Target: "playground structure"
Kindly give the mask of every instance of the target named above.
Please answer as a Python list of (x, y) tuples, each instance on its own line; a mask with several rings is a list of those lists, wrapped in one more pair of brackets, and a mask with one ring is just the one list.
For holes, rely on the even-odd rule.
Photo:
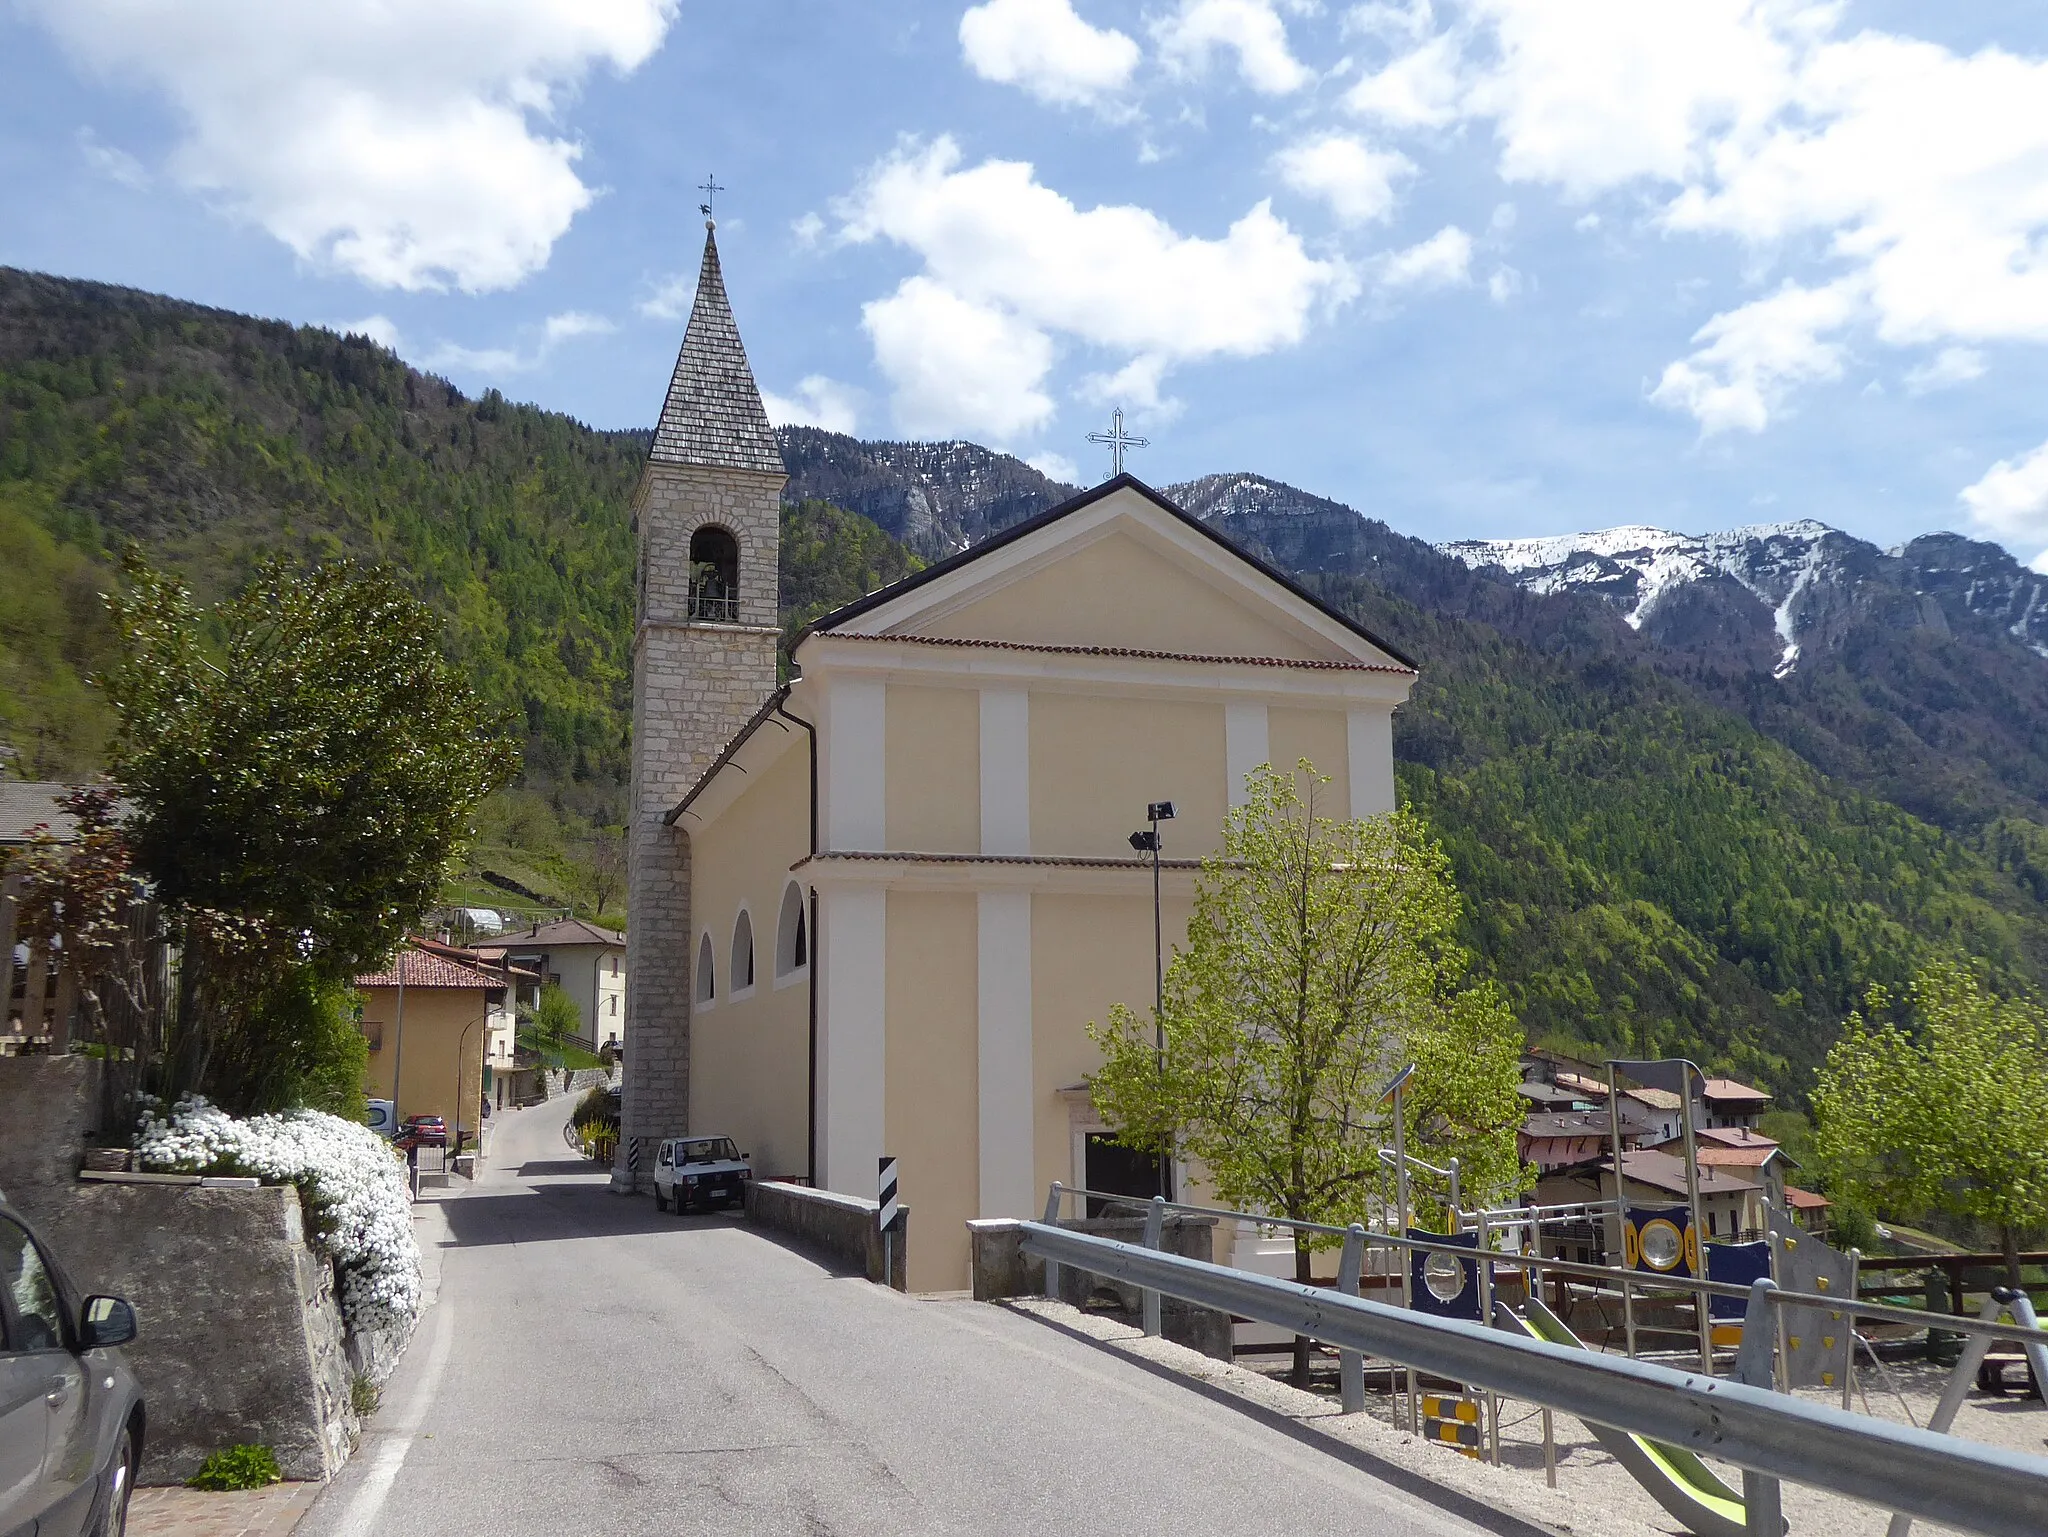
[[(1753, 1388), (1826, 1388), (1848, 1414), (1860, 1392), (1859, 1355), (1890, 1385), (1884, 1363), (1857, 1327), (1860, 1320), (1936, 1328), (1963, 1338), (1962, 1354), (1925, 1430), (1946, 1432), (1996, 1341), (2017, 1347), (2037, 1383), (2048, 1389), (2048, 1343), (2024, 1294), (1997, 1289), (1976, 1318), (1945, 1316), (1858, 1297), (1858, 1253), (1836, 1250), (1798, 1226), (1781, 1199), (1767, 1202), (1768, 1236), (1752, 1243), (1703, 1243), (1696, 1184), (1686, 1206), (1631, 1206), (1621, 1172), (1619, 1122), (1614, 1125), (1614, 1196), (1606, 1200), (1461, 1211), (1458, 1164), (1438, 1169), (1406, 1154), (1399, 1108), (1405, 1073), (1391, 1086), (1396, 1146), (1381, 1155), (1396, 1173), (1395, 1192), (1375, 1230), (1300, 1222), (1194, 1205), (1053, 1187), (1044, 1222), (1055, 1227), (1069, 1197), (1147, 1209), (1149, 1235), (1169, 1211), (1235, 1221), (1241, 1229), (1340, 1250), (1334, 1289), (1344, 1295), (1374, 1294), (1405, 1309), (1500, 1329), (1547, 1346), (1586, 1351), (1620, 1342), (1628, 1359), (1677, 1360), (1711, 1380), (1718, 1372)], [(1690, 1449), (1587, 1419), (1597, 1442), (1676, 1520), (1699, 1537), (1748, 1537), (1781, 1531), (1776, 1480), (1744, 1475), (1745, 1490), (1733, 1489)], [(1500, 1401), (1497, 1392), (1453, 1380), (1421, 1381), (1415, 1367), (1387, 1361), (1383, 1378), (1409, 1432), (1469, 1455), (1500, 1462)], [(1564, 1227), (1582, 1237), (1589, 1223), (1602, 1229), (1602, 1252), (1623, 1262), (1599, 1265), (1543, 1254), (1546, 1229)], [(1416, 1229), (1410, 1182), (1417, 1173), (1440, 1182), (1445, 1232)], [(1369, 1367), (1361, 1351), (1338, 1350), (1344, 1411), (1365, 1408)], [(1580, 1303), (1598, 1308), (1604, 1327), (1591, 1347), (1566, 1322)], [(1546, 1481), (1556, 1487), (1557, 1461), (1552, 1409), (1541, 1407)], [(1906, 1537), (1912, 1517), (1898, 1515), (1887, 1537)], [(1690, 1096), (1686, 1094), (1685, 1145), (1692, 1150)], [(1240, 1352), (1272, 1347), (1257, 1337)], [(1618, 1332), (1605, 1311), (1618, 1304)]]

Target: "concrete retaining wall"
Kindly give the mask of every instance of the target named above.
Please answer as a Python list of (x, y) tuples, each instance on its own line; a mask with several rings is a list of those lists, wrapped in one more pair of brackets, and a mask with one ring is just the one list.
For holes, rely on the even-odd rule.
[(351, 1361), (327, 1260), (307, 1242), (298, 1192), (292, 1188), (221, 1189), (191, 1185), (82, 1182), (76, 1177), (97, 1094), (96, 1061), (66, 1057), (0, 1058), (0, 1189), (37, 1229), (84, 1292), (124, 1296), (136, 1308), (140, 1335), (124, 1351), (144, 1392), (148, 1420), (142, 1483), (182, 1482), (216, 1449), (247, 1442), (270, 1445), (289, 1479), (322, 1479), (341, 1467), (360, 1428), (349, 1402), (355, 1372), (388, 1373), (391, 1362)]
[[(973, 1294), (980, 1302), (1044, 1294), (1044, 1262), (1021, 1251), (1021, 1224), (1014, 1219), (969, 1220)], [(1228, 1314), (1163, 1296), (1160, 1306), (1163, 1337), (1225, 1362), (1233, 1359), (1233, 1327)], [(1142, 1325), (1140, 1288), (1064, 1265), (1061, 1269), (1060, 1299), (1078, 1308), (1110, 1314), (1135, 1327)], [(1212, 1262), (1214, 1218), (1175, 1215), (1163, 1222), (1160, 1247), (1164, 1252)], [(1061, 1227), (1132, 1244), (1143, 1243), (1144, 1218), (1067, 1219)]]
[[(875, 1282), (884, 1280), (885, 1245), (877, 1228), (878, 1202), (776, 1181), (751, 1181), (746, 1185), (745, 1206), (748, 1222), (798, 1237)], [(910, 1206), (901, 1205), (898, 1227), (888, 1248), (890, 1267), (887, 1284), (898, 1290), (907, 1290), (907, 1257)]]

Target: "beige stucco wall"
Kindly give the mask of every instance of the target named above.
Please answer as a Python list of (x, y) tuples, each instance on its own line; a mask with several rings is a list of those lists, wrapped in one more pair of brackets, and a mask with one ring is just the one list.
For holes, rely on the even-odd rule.
[[(453, 1134), (459, 1108), (461, 1128), (473, 1139), (479, 1118), (489, 1007), (484, 989), (408, 987), (404, 995), (402, 1068), (397, 1067), (400, 1058), (398, 993), (396, 988), (370, 987), (361, 989), (364, 1027), (377, 1026), (382, 1046), (370, 1053), (365, 1075), (365, 1094), (372, 1099), (392, 1099), (393, 1071), (403, 1071), (402, 1094), (397, 1096), (399, 1116), (441, 1114)], [(459, 1098), (457, 1051), (461, 1047)]]
[(1143, 536), (1119, 531), (1107, 534), (1042, 569), (1023, 576), (949, 614), (915, 626), (917, 633), (1041, 644), (1103, 646), (1220, 655), (1314, 658), (1333, 654), (1252, 607), (1224, 595), (1216, 584), (1182, 568), (1170, 555), (1146, 547)]
[[(1351, 816), (1350, 806), (1346, 714), (1335, 710), (1313, 710), (1273, 707), (1268, 710), (1268, 762), (1277, 770), (1293, 771), (1304, 757), (1314, 764), (1317, 773), (1331, 782), (1315, 786), (1316, 814), (1340, 820)], [(1305, 796), (1309, 787), (1304, 783), (1298, 787)]]
[(1030, 700), (1030, 772), (1031, 848), (1032, 854), (1130, 858), (1129, 834), (1144, 826), (1147, 803), (1168, 799), (1176, 803), (1177, 820), (1164, 828), (1168, 857), (1197, 859), (1219, 847), (1227, 795), (1223, 704), (1175, 699), (1111, 697), (1034, 690)]
[[(757, 777), (713, 825), (692, 830), (692, 910), (700, 932), (710, 930), (716, 962), (717, 1000), (693, 1014), (688, 1128), (695, 1134), (729, 1134), (751, 1157), (757, 1177), (804, 1176), (809, 1161), (809, 972), (778, 984), (774, 972), (776, 925), (790, 866), (808, 852), (808, 760), (800, 745), (786, 752)], [(735, 999), (730, 960), (734, 924), (744, 900), (754, 929), (755, 985), (750, 996)], [(675, 1134), (650, 1128), (648, 1135)]]
[(978, 1141), (976, 904), (948, 892), (896, 892), (888, 897), (886, 1083), (884, 1117), (886, 1151), (898, 1158), (903, 1191), (914, 1208), (908, 1284), (915, 1291), (962, 1289), (970, 1285), (966, 1221), (978, 1215)]
[(980, 849), (979, 755), (979, 691), (970, 687), (927, 687), (892, 683), (887, 687), (885, 757), (888, 768), (885, 801), (888, 848), (924, 852), (975, 853)]

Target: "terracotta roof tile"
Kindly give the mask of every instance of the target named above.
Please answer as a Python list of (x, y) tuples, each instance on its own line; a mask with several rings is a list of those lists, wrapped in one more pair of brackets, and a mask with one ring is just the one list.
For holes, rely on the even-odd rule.
[(504, 986), (503, 979), (441, 954), (408, 946), (397, 953), (392, 963), (377, 971), (360, 975), (354, 980), (357, 988), (391, 987), (403, 986), (410, 988), (497, 990)]

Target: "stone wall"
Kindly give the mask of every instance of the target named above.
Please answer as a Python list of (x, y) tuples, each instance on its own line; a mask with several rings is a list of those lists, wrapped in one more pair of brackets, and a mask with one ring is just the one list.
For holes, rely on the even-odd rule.
[(745, 1210), (750, 1223), (792, 1235), (873, 1281), (882, 1283), (886, 1258), (889, 1285), (900, 1291), (907, 1289), (910, 1206), (900, 1205), (897, 1229), (886, 1246), (877, 1226), (879, 1203), (823, 1190), (776, 1181), (750, 1181), (746, 1187)]
[(142, 1385), (147, 1417), (142, 1482), (182, 1482), (214, 1449), (247, 1442), (270, 1445), (289, 1479), (323, 1479), (343, 1465), (358, 1431), (349, 1391), (358, 1370), (380, 1380), (394, 1363), (352, 1358), (333, 1290), (332, 1266), (307, 1242), (298, 1192), (288, 1187), (229, 1189), (180, 1184), (81, 1182), (77, 1176), (84, 1138), (98, 1100), (97, 1063), (81, 1056), (0, 1058), (0, 1193), (35, 1226), (83, 1292), (123, 1296), (137, 1309), (139, 1338), (122, 1350)]

